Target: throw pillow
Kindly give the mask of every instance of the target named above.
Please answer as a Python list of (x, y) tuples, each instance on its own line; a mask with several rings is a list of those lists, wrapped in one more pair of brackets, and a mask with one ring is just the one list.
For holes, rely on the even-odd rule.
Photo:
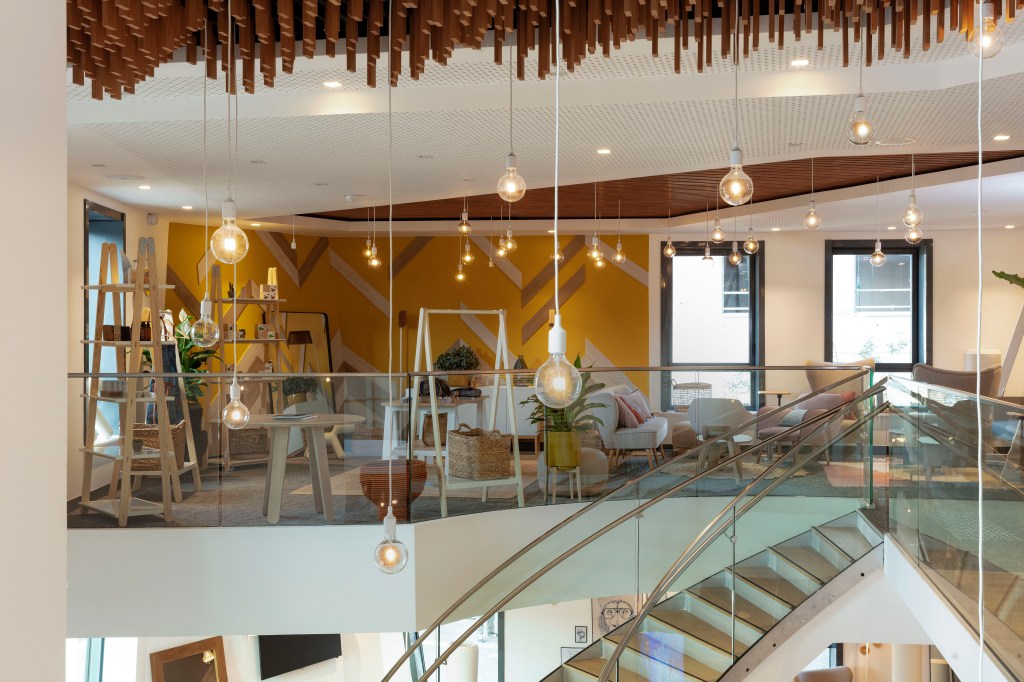
[(621, 396), (613, 396), (618, 410), (618, 420), (617, 425), (621, 428), (637, 428), (640, 424), (637, 414), (626, 400)]
[(653, 414), (649, 408), (641, 392), (638, 389), (624, 397), (632, 405), (641, 416), (640, 422), (644, 422), (653, 418)]

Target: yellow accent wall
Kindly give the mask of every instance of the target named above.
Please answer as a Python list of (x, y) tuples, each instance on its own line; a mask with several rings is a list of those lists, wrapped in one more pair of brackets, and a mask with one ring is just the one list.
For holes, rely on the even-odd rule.
[[(506, 309), (512, 355), (522, 353), (529, 367), (536, 368), (547, 355), (547, 323), (523, 343), (521, 329), (533, 315), (546, 307), (554, 292), (551, 280), (524, 305), (519, 288), (497, 266), (488, 268), (488, 254), (473, 246), (475, 262), (465, 267), (467, 278), (461, 285), (454, 280), (459, 244), (455, 234), (431, 238), (394, 279), (394, 317), (396, 326), (400, 309), (409, 312), (405, 338), (404, 367), (399, 368), (396, 332), (395, 370), (411, 369), (420, 307), (456, 309), (462, 304), (472, 309)], [(237, 282), (265, 282), (267, 268), (277, 266), (280, 297), (286, 300), (281, 311), (326, 312), (332, 334), (340, 332), (343, 346), (381, 371), (387, 367), (387, 316), (331, 265), (331, 250), (386, 299), (388, 294), (388, 246), (386, 236), (377, 240), (378, 251), (384, 263), (379, 270), (369, 270), (362, 255), (365, 237), (337, 237), (329, 239), (329, 245), (300, 288), (295, 284), (264, 240), (249, 231), (250, 251), (237, 268)], [(568, 332), (568, 358), (584, 352), (586, 338), (616, 366), (643, 366), (647, 364), (649, 327), (647, 287), (611, 262), (599, 271), (582, 250), (562, 265), (560, 281), (564, 284), (585, 267), (585, 282), (562, 306), (563, 323)], [(197, 270), (204, 253), (203, 227), (172, 222), (169, 233), (167, 264), (200, 300), (204, 294)], [(434, 357), (461, 338), (490, 366), (494, 363), (493, 352), (457, 317), (436, 317), (431, 320)], [(549, 264), (550, 237), (518, 237), (519, 247), (510, 260), (521, 271), (524, 287)], [(646, 263), (647, 237), (622, 237), (625, 255), (635, 262)], [(252, 339), (261, 312), (252, 305), (238, 321)], [(299, 235), (297, 254), (300, 271), (318, 238)], [(394, 238), (396, 257), (414, 240), (410, 237)], [(172, 293), (167, 301), (176, 312), (182, 305), (180, 297)], [(493, 334), (497, 332), (496, 318), (482, 319)], [(222, 266), (223, 292), (232, 268)], [(334, 357), (335, 367), (351, 359)]]

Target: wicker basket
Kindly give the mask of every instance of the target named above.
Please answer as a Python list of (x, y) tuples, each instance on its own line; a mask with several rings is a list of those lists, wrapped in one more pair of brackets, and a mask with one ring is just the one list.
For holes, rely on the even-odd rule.
[[(184, 466), (184, 458), (187, 447), (186, 443), (185, 422), (183, 421), (170, 427), (171, 444), (178, 471)], [(133, 439), (141, 440), (144, 447), (156, 449), (160, 449), (159, 434), (159, 424), (152, 424), (136, 423), (133, 427)], [(155, 456), (134, 456), (132, 460), (132, 470), (137, 471), (159, 471), (161, 467), (160, 457)]]
[(467, 424), (460, 424), (458, 430), (447, 431), (448, 475), (460, 478), (476, 480), (486, 480), (508, 478), (511, 474), (511, 462), (510, 453), (512, 436), (496, 430), (488, 432), (481, 429), (471, 429)]
[(259, 456), (269, 455), (270, 449), (270, 442), (269, 429), (263, 428), (248, 428), (238, 430), (232, 429), (228, 431), (228, 447), (232, 457)]
[[(421, 439), (426, 446), (434, 446), (433, 418), (429, 414), (424, 417)], [(438, 429), (441, 441), (442, 448), (447, 444), (448, 413), (443, 412), (438, 415), (439, 419)]]

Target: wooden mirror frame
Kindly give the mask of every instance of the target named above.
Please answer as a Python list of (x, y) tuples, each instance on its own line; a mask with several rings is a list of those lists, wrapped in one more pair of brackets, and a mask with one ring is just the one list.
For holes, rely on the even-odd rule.
[(217, 682), (228, 682), (227, 670), (224, 646), (222, 636), (217, 636), (155, 652), (150, 654), (152, 682), (166, 682), (163, 668), (165, 663), (188, 657), (209, 650), (213, 650), (215, 654), (215, 659)]

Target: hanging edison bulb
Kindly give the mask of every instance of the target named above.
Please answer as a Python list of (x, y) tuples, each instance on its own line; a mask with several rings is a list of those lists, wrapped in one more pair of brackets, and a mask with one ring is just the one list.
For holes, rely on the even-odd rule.
[(549, 358), (541, 366), (535, 375), (534, 388), (541, 403), (551, 408), (563, 408), (572, 404), (580, 395), (582, 388), (582, 378), (579, 371), (565, 358), (566, 344), (566, 334), (561, 324), (561, 314), (555, 314), (548, 342)]
[(602, 258), (595, 260), (594, 264), (596, 269), (604, 269), (606, 265), (606, 261), (602, 256)]
[(662, 253), (667, 258), (673, 258), (676, 254), (676, 249), (672, 241), (668, 241), (663, 248)]
[(816, 230), (821, 224), (820, 217), (816, 210), (816, 206), (814, 200), (810, 200), (809, 209), (805, 215), (803, 222), (806, 229), (811, 230)]
[(503, 236), (499, 240), (498, 247), (494, 254), (498, 257), (505, 257), (507, 254), (506, 244)]
[(756, 253), (759, 249), (759, 244), (751, 232), (747, 237), (743, 244), (743, 251), (748, 254), (752, 255)]
[(701, 264), (705, 267), (709, 267), (713, 266), (714, 262), (710, 252), (710, 247), (706, 246), (703, 258), (701, 260)]
[(882, 250), (882, 248), (880, 240), (876, 240), (874, 250), (869, 259), (871, 265), (877, 267), (881, 266), (886, 262), (886, 257)]
[(374, 553), (374, 560), (379, 570), (387, 574), (395, 574), (403, 570), (408, 560), (408, 551), (405, 545), (397, 539), (397, 522), (390, 503), (384, 521), (385, 538), (376, 547)]
[(512, 229), (510, 226), (507, 230), (505, 241), (505, 247), (506, 251), (510, 254), (515, 251), (518, 247), (518, 245), (512, 234)]
[(468, 218), (468, 212), (464, 211), (461, 215), (461, 219), (457, 226), (457, 230), (459, 234), (465, 236), (471, 234), (472, 228)]
[(510, 153), (507, 157), (506, 170), (505, 174), (500, 178), (497, 185), (499, 196), (504, 200), (511, 203), (519, 200), (524, 196), (526, 189), (525, 180), (517, 173), (517, 160), (514, 153)]
[(739, 251), (737, 242), (733, 240), (732, 244), (732, 248), (727, 258), (730, 265), (737, 266), (742, 262), (743, 258), (742, 254)]
[(588, 253), (588, 256), (594, 261), (601, 260), (603, 256), (598, 235), (595, 233), (592, 238), (591, 243), (591, 248)]
[(749, 201), (752, 196), (754, 189), (752, 180), (744, 171), (742, 165), (742, 153), (736, 142), (730, 152), (730, 170), (721, 180), (719, 186), (719, 193), (722, 200), (731, 205), (736, 206), (741, 205)]
[(913, 190), (910, 195), (908, 205), (903, 214), (902, 219), (905, 226), (910, 227), (918, 227), (923, 221), (923, 215), (917, 205), (916, 194)]
[(904, 236), (906, 241), (911, 244), (918, 244), (923, 238), (923, 230), (917, 226), (910, 226), (906, 231)]
[(241, 390), (236, 378), (234, 378), (229, 388), (229, 393), (230, 401), (224, 408), (221, 415), (223, 423), (230, 429), (235, 430), (244, 428), (248, 424), (250, 416), (248, 408), (241, 402), (240, 398)]
[(239, 228), (236, 223), (237, 214), (234, 201), (229, 199), (222, 203), (222, 225), (211, 235), (210, 246), (215, 258), (219, 261), (226, 264), (234, 264), (239, 262), (246, 256), (249, 246), (247, 237), (244, 231)]
[(873, 123), (868, 117), (866, 113), (866, 99), (862, 91), (855, 97), (854, 108), (854, 112), (849, 121), (848, 126), (847, 137), (852, 144), (859, 146), (867, 145), (873, 141), (875, 134), (875, 129)]
[(376, 269), (381, 266), (381, 261), (378, 255), (377, 248), (374, 243), (371, 248), (371, 255), (367, 263), (368, 267), (372, 269)]
[(711, 241), (717, 244), (724, 242), (726, 236), (721, 226), (720, 220), (716, 218), (714, 228), (711, 233)]
[(372, 245), (370, 237), (368, 235), (362, 254), (364, 258), (369, 259), (372, 255)]
[(973, 39), (970, 43), (971, 54), (976, 58), (980, 56), (984, 59), (988, 59), (997, 55), (1003, 47), (1003, 35), (994, 17), (994, 7), (992, 2), (986, 2), (981, 5), (982, 19), (981, 31), (975, 30)]
[(557, 252), (553, 253), (549, 258), (553, 261), (557, 260), (559, 264), (560, 263), (564, 262), (565, 256), (563, 251), (559, 248)]
[(622, 244), (620, 239), (616, 244), (616, 251), (613, 257), (614, 263), (621, 264), (625, 262), (626, 258), (624, 254)]
[(471, 245), (468, 239), (465, 244), (464, 252), (461, 258), (462, 262), (468, 265), (472, 263), (475, 259), (473, 252), (472, 254)]
[(455, 280), (460, 283), (465, 281), (466, 277), (463, 269), (463, 265), (461, 261), (458, 264), (457, 271), (455, 276)]
[(191, 339), (194, 344), (201, 348), (210, 348), (216, 345), (220, 337), (219, 326), (211, 319), (212, 307), (212, 303), (207, 293), (200, 304), (200, 317), (192, 326), (189, 333)]

